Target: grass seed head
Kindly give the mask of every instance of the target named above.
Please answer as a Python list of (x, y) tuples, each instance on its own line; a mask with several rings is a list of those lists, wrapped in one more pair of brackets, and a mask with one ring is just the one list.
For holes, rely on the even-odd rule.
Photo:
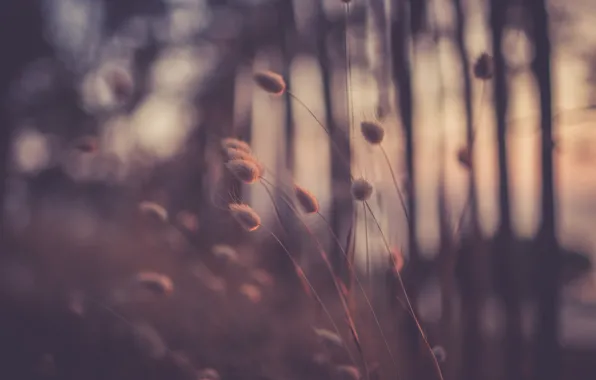
[(257, 181), (261, 175), (259, 168), (255, 162), (248, 160), (237, 159), (229, 161), (225, 164), (228, 169), (236, 178), (245, 183), (251, 184)]
[(319, 205), (318, 201), (314, 195), (303, 187), (296, 185), (295, 188), (295, 193), (298, 201), (300, 205), (304, 212), (308, 214), (315, 213), (319, 212)]
[(492, 79), (494, 72), (494, 64), (492, 56), (486, 53), (482, 53), (479, 57), (475, 62), (473, 68), (474, 75), (477, 79), (486, 80)]
[(231, 213), (234, 218), (240, 224), (242, 228), (249, 232), (254, 231), (259, 228), (261, 224), (261, 220), (258, 214), (249, 206), (245, 204), (230, 204), (229, 207)]
[(383, 141), (385, 132), (384, 133), (384, 129), (380, 123), (372, 121), (363, 121), (361, 124), (361, 132), (363, 136), (367, 142), (373, 145), (378, 145)]
[(166, 209), (162, 206), (154, 202), (144, 201), (140, 203), (138, 207), (140, 211), (144, 214), (148, 215), (152, 215), (160, 219), (161, 221), (166, 222), (168, 221), (168, 213)]
[(170, 295), (173, 291), (174, 288), (172, 280), (167, 276), (158, 273), (152, 272), (140, 272), (135, 275), (135, 281), (147, 289), (157, 294), (162, 295)]
[(242, 294), (248, 298), (252, 303), (258, 303), (260, 302), (262, 298), (262, 294), (260, 289), (256, 285), (250, 284), (245, 284), (241, 285), (239, 290), (241, 294)]
[(403, 269), (404, 263), (404, 259), (402, 254), (399, 250), (395, 249), (392, 249), (389, 256), (389, 263), (391, 271), (395, 274), (399, 273)]
[(199, 227), (199, 221), (197, 216), (191, 212), (186, 210), (182, 210), (176, 215), (176, 219), (177, 223), (186, 229), (186, 230), (194, 232), (198, 231)]
[(339, 365), (335, 368), (338, 374), (340, 379), (351, 380), (360, 380), (362, 377), (360, 372), (358, 368), (354, 366), (346, 365)]
[(337, 346), (343, 346), (343, 341), (341, 337), (337, 334), (336, 333), (326, 329), (319, 328), (315, 328), (313, 329), (316, 335), (323, 343), (330, 344)]
[(224, 152), (231, 148), (246, 152), (246, 153), (251, 154), (252, 150), (249, 144), (243, 141), (236, 138), (225, 138), (221, 140), (221, 145), (224, 150)]
[(252, 160), (253, 158), (252, 154), (243, 150), (236, 148), (226, 148), (224, 152), (224, 158), (228, 161), (241, 159), (244, 160)]
[(259, 173), (259, 177), (263, 176), (265, 172), (265, 168), (263, 164), (254, 156), (250, 153), (239, 149), (233, 148), (228, 148), (224, 153), (227, 160), (228, 161), (238, 160), (242, 160), (249, 161), (253, 163), (257, 166)]
[(262, 71), (254, 74), (253, 78), (257, 85), (267, 92), (274, 95), (279, 95), (283, 94), (286, 88), (286, 84), (282, 76), (276, 73), (269, 71)]
[(197, 376), (197, 380), (220, 380), (220, 376), (218, 372), (214, 369), (210, 368), (206, 368), (199, 371), (198, 370)]
[(432, 348), (433, 355), (434, 355), (438, 362), (443, 362), (446, 360), (447, 356), (446, 350), (441, 346), (436, 346)]
[(471, 168), (472, 162), (472, 157), (470, 149), (466, 146), (464, 146), (459, 149), (457, 153), (457, 158), (459, 162), (464, 168), (469, 169)]
[(372, 185), (369, 182), (362, 178), (356, 179), (352, 182), (351, 191), (353, 198), (359, 201), (367, 201), (370, 197), (372, 195), (373, 189)]
[(238, 255), (236, 251), (232, 246), (224, 244), (217, 244), (212, 247), (211, 251), (215, 257), (220, 258), (228, 262), (235, 262), (239, 259)]

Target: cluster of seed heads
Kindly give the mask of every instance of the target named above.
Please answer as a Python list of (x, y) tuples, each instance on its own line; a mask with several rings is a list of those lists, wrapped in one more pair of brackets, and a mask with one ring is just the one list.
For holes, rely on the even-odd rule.
[(473, 68), (474, 75), (477, 79), (486, 80), (492, 79), (494, 75), (494, 64), (492, 56), (486, 53), (482, 53), (479, 57), (475, 62)]
[(372, 121), (365, 121), (361, 123), (361, 132), (363, 136), (367, 142), (373, 145), (378, 145), (383, 141), (385, 133), (384, 129), (380, 123)]
[(286, 84), (282, 76), (276, 73), (269, 71), (262, 71), (254, 74), (253, 78), (256, 84), (265, 91), (271, 94), (276, 95), (281, 95), (285, 92), (286, 88)]
[(223, 153), (226, 160), (227, 161), (226, 166), (234, 176), (244, 183), (251, 184), (257, 181), (264, 173), (264, 166), (252, 154), (250, 146), (246, 142), (233, 138), (227, 138), (222, 140), (221, 144), (223, 149)]

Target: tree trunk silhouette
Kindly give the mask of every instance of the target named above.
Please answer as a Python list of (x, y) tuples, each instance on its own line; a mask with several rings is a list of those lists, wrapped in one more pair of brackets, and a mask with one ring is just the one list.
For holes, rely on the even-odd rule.
[(500, 211), (500, 224), (497, 233), (493, 256), (496, 270), (497, 290), (504, 303), (506, 324), (505, 330), (505, 353), (507, 378), (511, 380), (521, 379), (521, 368), (523, 361), (523, 342), (521, 331), (520, 301), (518, 295), (518, 280), (516, 274), (515, 258), (511, 249), (512, 238), (510, 208), (506, 142), (508, 97), (509, 97), (505, 62), (503, 54), (503, 34), (505, 25), (508, 2), (501, 0), (491, 0), (490, 18), (492, 30), (492, 41), (494, 53), (495, 74), (494, 79), (494, 92), (497, 133), (497, 139), (499, 186), (498, 194)]
[[(481, 238), (478, 220), (477, 199), (477, 190), (475, 180), (475, 167), (474, 160), (471, 156), (468, 172), (468, 193), (467, 200), (469, 207), (469, 228), (460, 229), (467, 237), (461, 241), (466, 240), (461, 250), (462, 272), (461, 284), (463, 323), (465, 327), (463, 331), (463, 379), (477, 379), (480, 375), (480, 368), (482, 341), (480, 330), (480, 314), (481, 298), (479, 282), (483, 279), (482, 267), (480, 261), (482, 252), (478, 244)], [(471, 155), (473, 154), (474, 140), (473, 97), (470, 74), (471, 70), (465, 38), (466, 30), (466, 19), (461, 0), (452, 0), (456, 17), (456, 27), (455, 40), (460, 63), (464, 94), (466, 133), (467, 147)]]
[(545, 0), (533, 0), (528, 2), (530, 13), (533, 17), (533, 30), (535, 50), (535, 56), (532, 65), (533, 72), (539, 88), (542, 139), (541, 144), (541, 172), (542, 176), (541, 193), (541, 199), (542, 219), (538, 236), (539, 251), (541, 256), (536, 277), (538, 289), (538, 310), (537, 333), (535, 344), (536, 350), (536, 369), (535, 378), (543, 380), (559, 379), (561, 375), (561, 350), (558, 338), (559, 283), (561, 258), (556, 237), (554, 178), (552, 146), (552, 99), (551, 70), (551, 49), (547, 8)]
[[(278, 5), (278, 11), (280, 38), (280, 45), (282, 57), (282, 74), (285, 79), (288, 91), (291, 91), (291, 67), (293, 58), (292, 55), (290, 39), (295, 30), (295, 26), (293, 6), (291, 0), (281, 0)], [(290, 95), (285, 95), (285, 158), (286, 168), (292, 172), (294, 168), (294, 154), (295, 156), (294, 137), (295, 134), (293, 116), (293, 101)]]
[(378, 53), (379, 57), (373, 68), (373, 75), (376, 81), (378, 89), (378, 97), (376, 114), (379, 118), (383, 118), (391, 110), (389, 92), (390, 88), (389, 83), (390, 67), (389, 66), (390, 59), (389, 48), (387, 39), (388, 33), (388, 23), (387, 14), (388, 6), (384, 0), (371, 0), (369, 10), (371, 19), (380, 44)]
[[(323, 88), (323, 97), (325, 109), (325, 122), (331, 135), (329, 138), (334, 141), (340, 152), (335, 149), (331, 140), (329, 146), (331, 157), (331, 189), (350, 188), (350, 174), (349, 167), (342, 159), (350, 160), (350, 151), (347, 133), (341, 129), (334, 116), (332, 80), (332, 68), (328, 53), (327, 33), (328, 21), (323, 10), (323, 0), (319, 0), (318, 5), (318, 15), (317, 52), (318, 62), (321, 73)], [(333, 196), (329, 211), (331, 228), (336, 237), (343, 237), (342, 221), (349, 219), (353, 211), (353, 204), (351, 198), (347, 200), (343, 197)], [(339, 246), (334, 243), (331, 252), (331, 258), (335, 271), (345, 275), (344, 281), (347, 281), (347, 267), (345, 259)], [(337, 193), (332, 190), (332, 194)]]
[[(414, 159), (413, 112), (414, 106), (412, 92), (410, 58), (410, 40), (409, 0), (397, 0), (392, 11), (391, 31), (392, 71), (396, 88), (397, 108), (399, 112), (405, 138), (405, 151), (406, 171), (408, 176), (409, 190), (409, 195), (407, 199), (408, 217), (408, 237), (410, 265), (414, 269), (419, 261), (416, 228), (415, 174)], [(419, 333), (412, 318), (408, 316), (407, 323), (408, 343), (414, 353), (418, 353), (420, 348)], [(416, 304), (416, 289), (408, 285), (409, 281), (405, 281), (412, 305)], [(412, 377), (415, 377), (418, 372), (416, 356), (410, 362), (412, 366)]]
[[(472, 85), (470, 75), (471, 71), (467, 48), (465, 41), (466, 28), (465, 27), (466, 19), (462, 5), (461, 0), (453, 0), (456, 17), (456, 42), (458, 55), (462, 70), (462, 80), (464, 87), (465, 118), (466, 124), (466, 138), (468, 149), (472, 152), (474, 140), (473, 98)], [(477, 202), (477, 190), (475, 180), (475, 168), (474, 161), (471, 159), (471, 167), (468, 172), (469, 174), (469, 181), (468, 194), (470, 205), (470, 214), (471, 232), (474, 237), (479, 232)]]

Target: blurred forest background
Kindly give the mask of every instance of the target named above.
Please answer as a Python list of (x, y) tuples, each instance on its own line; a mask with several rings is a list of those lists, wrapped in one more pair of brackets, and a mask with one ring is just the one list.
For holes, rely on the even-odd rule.
[[(0, 226), (0, 377), (8, 379), (391, 379), (589, 379), (596, 375), (596, 275), (592, 263), (596, 253), (596, 130), (592, 125), (596, 113), (596, 3), (588, 0), (7, 0), (0, 2), (0, 194), (3, 204)], [(228, 171), (221, 140), (230, 136), (247, 142), (266, 171), (256, 184), (243, 184)], [(229, 202), (248, 203), (261, 217), (258, 231), (246, 232), (230, 215)], [(291, 207), (295, 183), (312, 192), (321, 208), (307, 216)], [(275, 96), (253, 79), (255, 72), (281, 74), (286, 91)], [(362, 177), (373, 185), (373, 194), (365, 203), (353, 199), (353, 179)], [(362, 122), (373, 122), (385, 129), (381, 147), (371, 143), (361, 133)], [(310, 279), (319, 299), (314, 302), (301, 273)]]

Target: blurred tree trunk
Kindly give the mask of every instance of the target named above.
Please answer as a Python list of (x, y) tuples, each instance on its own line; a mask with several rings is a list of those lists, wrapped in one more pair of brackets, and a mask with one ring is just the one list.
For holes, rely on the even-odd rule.
[(482, 339), (480, 329), (480, 312), (481, 304), (480, 283), (483, 279), (481, 260), (482, 251), (479, 244), (481, 238), (478, 220), (477, 201), (477, 190), (475, 180), (475, 166), (473, 157), (474, 145), (473, 95), (470, 74), (471, 70), (467, 48), (465, 41), (466, 31), (466, 19), (461, 0), (452, 0), (456, 17), (456, 26), (455, 41), (460, 62), (464, 96), (466, 131), (466, 143), (471, 157), (468, 172), (468, 200), (470, 207), (469, 227), (461, 230), (463, 234), (467, 235), (461, 250), (462, 270), (461, 287), (462, 301), (463, 339), (463, 379), (477, 379), (480, 375), (480, 365), (482, 350)]
[(521, 331), (521, 317), (517, 271), (514, 254), (512, 248), (512, 238), (509, 192), (509, 179), (507, 165), (506, 137), (507, 127), (506, 123), (509, 93), (508, 92), (506, 67), (503, 52), (503, 35), (506, 22), (506, 17), (508, 2), (501, 0), (492, 0), (490, 15), (495, 68), (494, 86), (495, 110), (496, 114), (499, 185), (500, 224), (497, 233), (493, 256), (495, 261), (497, 291), (503, 300), (505, 311), (506, 324), (504, 352), (507, 363), (506, 370), (507, 378), (511, 380), (521, 379), (522, 375), (523, 351), (523, 339)]
[[(441, 313), (440, 340), (444, 349), (449, 353), (450, 357), (455, 358), (455, 350), (453, 328), (453, 303), (455, 284), (454, 278), (455, 260), (456, 256), (447, 194), (447, 186), (446, 182), (448, 157), (446, 149), (446, 137), (447, 133), (445, 119), (445, 83), (441, 51), (441, 37), (439, 29), (433, 29), (438, 76), (439, 80), (437, 101), (439, 105), (438, 117), (440, 121), (438, 125), (440, 129), (440, 140), (438, 146), (439, 169), (437, 202), (439, 219), (439, 254), (438, 258), (440, 270), (439, 276), (441, 291)], [(447, 360), (442, 366), (444, 379), (448, 380), (454, 377), (454, 360)], [(433, 19), (433, 28), (436, 28), (436, 19)]]
[(541, 156), (541, 172), (542, 176), (541, 199), (542, 219), (538, 235), (541, 258), (537, 265), (541, 269), (536, 271), (536, 280), (538, 287), (538, 313), (537, 334), (535, 343), (537, 368), (535, 378), (540, 380), (559, 379), (561, 375), (561, 348), (558, 340), (559, 324), (558, 314), (559, 308), (559, 285), (561, 257), (556, 237), (554, 176), (552, 148), (552, 100), (551, 71), (551, 47), (549, 35), (549, 25), (546, 0), (532, 0), (528, 2), (530, 9), (529, 14), (533, 15), (533, 30), (535, 50), (535, 55), (532, 67), (540, 94), (541, 127), (542, 133)]
[(374, 31), (376, 35), (376, 42), (379, 48), (376, 52), (379, 57), (373, 67), (373, 74), (377, 83), (378, 92), (377, 111), (377, 117), (382, 118), (389, 113), (391, 109), (389, 92), (390, 86), (390, 53), (388, 43), (388, 6), (384, 0), (371, 0), (369, 9)]
[[(322, 79), (326, 122), (327, 127), (331, 134), (330, 138), (334, 141), (340, 152), (335, 149), (331, 140), (329, 146), (331, 157), (331, 184), (332, 194), (339, 193), (338, 189), (350, 188), (350, 171), (344, 159), (350, 160), (350, 149), (347, 134), (338, 124), (334, 115), (332, 79), (332, 65), (329, 59), (328, 50), (328, 21), (323, 10), (323, 0), (319, 0), (318, 8), (317, 56)], [(349, 219), (353, 211), (353, 203), (351, 199), (340, 196), (333, 196), (329, 210), (331, 227), (333, 232), (338, 238), (343, 236), (342, 222)], [(341, 249), (334, 243), (331, 252), (331, 258), (335, 271), (345, 275), (344, 281), (347, 281), (347, 265)]]
[[(473, 99), (472, 85), (470, 77), (471, 68), (468, 56), (469, 56), (465, 40), (466, 30), (465, 26), (466, 20), (461, 0), (453, 0), (456, 17), (456, 42), (458, 55), (462, 71), (462, 80), (464, 87), (465, 118), (466, 124), (466, 137), (467, 145), (471, 155), (473, 150), (474, 140)], [(470, 205), (470, 215), (471, 231), (472, 236), (476, 236), (479, 232), (477, 204), (477, 190), (475, 182), (475, 168), (474, 161), (472, 158), (471, 163), (471, 167), (469, 171), (469, 179), (468, 194)]]
[[(410, 0), (396, 0), (392, 9), (391, 32), (391, 46), (393, 74), (394, 82), (397, 87), (396, 91), (397, 105), (400, 115), (401, 123), (404, 130), (405, 142), (406, 168), (409, 184), (407, 203), (408, 213), (408, 237), (410, 265), (414, 274), (419, 263), (418, 247), (416, 237), (416, 213), (414, 151), (413, 110), (414, 109), (412, 92), (410, 58)], [(416, 355), (420, 348), (420, 339), (416, 324), (406, 312), (408, 345)], [(417, 356), (404, 360), (412, 365), (411, 372), (407, 378), (415, 378), (418, 371), (418, 365)], [(406, 280), (407, 291), (413, 306), (416, 305), (416, 291), (415, 286), (409, 286), (410, 282)]]
[[(291, 92), (291, 67), (293, 59), (293, 52), (290, 50), (292, 45), (291, 41), (295, 33), (295, 24), (292, 0), (280, 0), (278, 6), (278, 10), (280, 38), (280, 46), (282, 57), (282, 74), (286, 82), (287, 90)], [(295, 133), (293, 115), (293, 101), (290, 95), (285, 95), (285, 160), (286, 167), (292, 174), (294, 167), (294, 162), (295, 152), (294, 141)]]

